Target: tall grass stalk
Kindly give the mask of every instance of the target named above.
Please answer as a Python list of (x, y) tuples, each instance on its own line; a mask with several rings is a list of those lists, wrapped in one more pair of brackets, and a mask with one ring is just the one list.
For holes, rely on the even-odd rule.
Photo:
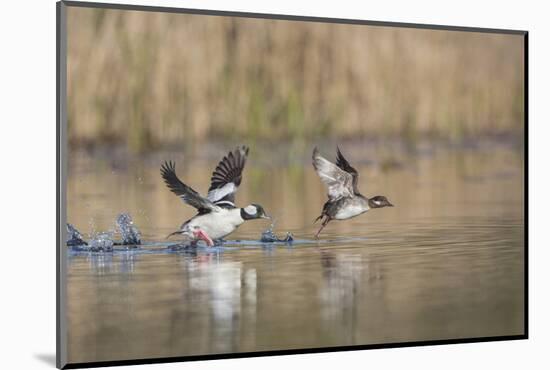
[(178, 143), (195, 143), (210, 138), (294, 140), (328, 136), (342, 137), (400, 136), (411, 140), (428, 134), (452, 138), (489, 133), (523, 133), (523, 45), (521, 36), (350, 25), (96, 9), (70, 8), (68, 12), (68, 113), (71, 144), (117, 143), (137, 151)]

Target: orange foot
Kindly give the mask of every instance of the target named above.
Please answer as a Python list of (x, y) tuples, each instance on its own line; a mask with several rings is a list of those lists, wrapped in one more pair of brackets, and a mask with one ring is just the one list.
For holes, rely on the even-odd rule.
[(196, 228), (193, 232), (195, 239), (197, 239), (205, 241), (208, 246), (213, 246), (214, 244), (213, 240), (211, 239), (205, 231), (199, 228)]

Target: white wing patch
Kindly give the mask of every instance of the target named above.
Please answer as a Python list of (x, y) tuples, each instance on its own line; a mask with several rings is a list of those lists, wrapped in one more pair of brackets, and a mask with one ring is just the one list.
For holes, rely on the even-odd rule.
[(220, 188), (214, 189), (208, 192), (207, 198), (213, 203), (224, 198), (226, 196), (235, 192), (236, 190), (235, 184), (232, 182), (226, 184)]
[(314, 158), (314, 166), (321, 180), (327, 185), (328, 191), (328, 195), (330, 199), (337, 199), (346, 196), (353, 197), (352, 182), (353, 180), (350, 174), (340, 169), (334, 164), (317, 154)]

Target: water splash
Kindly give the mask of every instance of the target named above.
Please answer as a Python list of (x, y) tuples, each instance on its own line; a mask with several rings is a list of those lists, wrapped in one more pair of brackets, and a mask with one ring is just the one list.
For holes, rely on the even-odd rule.
[(278, 238), (273, 231), (273, 229), (276, 223), (276, 222), (275, 218), (268, 229), (262, 232), (261, 236), (260, 241), (264, 243), (272, 243), (277, 242), (292, 243), (294, 239), (291, 233), (287, 231), (285, 238)]
[(88, 222), (89, 230), (88, 236), (91, 237), (97, 233), (96, 226), (95, 218), (92, 217)]
[(92, 238), (89, 243), (89, 250), (96, 252), (112, 252), (113, 250), (114, 242), (112, 238), (112, 232), (103, 232), (99, 233)]
[[(67, 223), (68, 238), (67, 242), (67, 246), (71, 247), (74, 252), (114, 252), (116, 247), (122, 246), (124, 249), (116, 249), (116, 251), (135, 249), (137, 245), (143, 245), (140, 232), (134, 224), (131, 216), (127, 213), (122, 213), (117, 216), (116, 223), (117, 232), (113, 231), (101, 232), (92, 231), (89, 242), (84, 241), (81, 233), (72, 225)], [(273, 230), (277, 220), (273, 220), (268, 229), (262, 232), (260, 240), (252, 241), (245, 241), (237, 240), (228, 242), (228, 245), (235, 246), (241, 245), (246, 246), (253, 245), (259, 243), (283, 243), (290, 244), (295, 241), (292, 234), (289, 231), (284, 238), (277, 237)], [(170, 243), (165, 246), (160, 243), (163, 249), (170, 251), (192, 250), (203, 246), (196, 243), (184, 242), (174, 244)], [(215, 241), (215, 247), (222, 248), (227, 242), (221, 239)], [(119, 241), (114, 239), (115, 234), (120, 234), (122, 240)], [(146, 242), (144, 247), (152, 245), (151, 242)]]
[(118, 215), (116, 222), (117, 226), (122, 238), (121, 244), (126, 245), (141, 245), (141, 235), (139, 231), (135, 226), (131, 217), (128, 213), (123, 213)]
[(68, 232), (67, 237), (66, 245), (69, 246), (76, 246), (87, 245), (87, 242), (84, 241), (82, 235), (72, 224), (68, 223), (66, 224), (67, 234)]

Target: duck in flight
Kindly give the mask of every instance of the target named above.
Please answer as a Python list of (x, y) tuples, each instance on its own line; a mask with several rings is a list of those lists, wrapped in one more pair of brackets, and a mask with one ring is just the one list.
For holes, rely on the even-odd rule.
[(328, 189), (328, 200), (324, 205), (321, 214), (315, 221), (322, 219), (322, 224), (315, 236), (317, 239), (325, 226), (332, 220), (346, 220), (357, 216), (367, 211), (372, 208), (394, 207), (385, 196), (375, 196), (371, 198), (367, 198), (360, 193), (358, 189), (358, 173), (343, 156), (339, 148), (337, 148), (337, 157), (336, 164), (329, 161), (320, 155), (318, 149), (314, 148), (312, 159), (313, 159), (313, 166), (321, 179)]
[(243, 171), (249, 151), (248, 147), (242, 146), (229, 153), (218, 164), (211, 177), (211, 184), (206, 197), (204, 197), (183, 182), (176, 176), (175, 163), (171, 161), (164, 162), (160, 171), (163, 179), (169, 189), (186, 203), (197, 209), (198, 213), (193, 217), (182, 224), (179, 230), (167, 236), (180, 234), (189, 237), (194, 245), (200, 240), (205, 241), (208, 246), (214, 245), (214, 240), (219, 240), (235, 231), (245, 221), (257, 219), (271, 219), (259, 204), (251, 204), (243, 208), (236, 208), (234, 201), (234, 196), (241, 182)]

